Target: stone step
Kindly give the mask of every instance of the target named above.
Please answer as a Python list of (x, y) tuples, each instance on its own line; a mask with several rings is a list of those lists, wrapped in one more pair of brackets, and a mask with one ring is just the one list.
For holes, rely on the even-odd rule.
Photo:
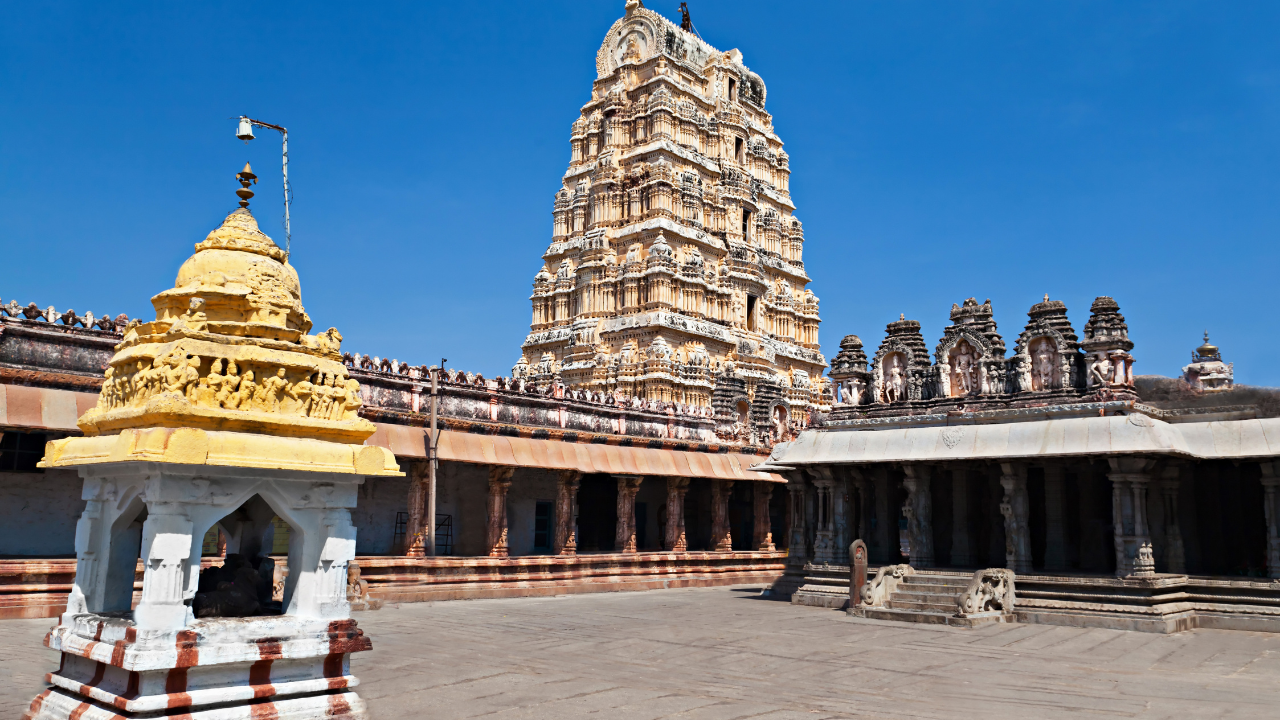
[(900, 600), (895, 597), (885, 603), (890, 609), (932, 613), (937, 613), (945, 615), (951, 615), (956, 613), (956, 606), (954, 602), (928, 602)]
[(956, 595), (948, 593), (916, 592), (909, 592), (900, 590), (893, 593), (889, 599), (910, 602), (947, 603), (955, 606), (956, 600)]
[(903, 578), (904, 583), (924, 585), (935, 585), (967, 587), (971, 580), (971, 576), (953, 575), (931, 575), (913, 574)]
[(862, 611), (863, 617), (872, 619), (933, 624), (948, 624), (949, 614), (938, 612), (922, 612), (889, 608), (866, 608)]

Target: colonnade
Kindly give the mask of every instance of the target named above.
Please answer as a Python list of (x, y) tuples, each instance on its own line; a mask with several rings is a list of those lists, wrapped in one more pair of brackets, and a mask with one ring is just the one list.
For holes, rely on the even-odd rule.
[(1044, 461), (962, 462), (816, 466), (790, 473), (792, 566), (813, 563), (848, 564), (847, 547), (857, 537), (868, 543), (874, 562), (909, 563), (918, 568), (941, 567), (966, 568), (1004, 566), (1019, 573), (1102, 574), (1145, 576), (1157, 573), (1280, 577), (1280, 462), (1199, 463), (1180, 459), (1120, 456), (1101, 459), (1052, 458)]
[[(661, 549), (667, 552), (689, 552), (685, 504), (692, 477), (651, 477), (619, 474), (604, 477), (616, 483), (616, 519), (614, 523), (614, 553), (637, 554), (636, 497), (643, 483), (665, 482), (665, 503), (661, 517)], [(753, 551), (776, 552), (769, 512), (775, 482), (718, 480), (710, 479), (710, 539), (707, 549), (714, 552), (733, 552), (734, 542), (730, 519), (730, 498), (735, 485), (744, 482), (750, 486), (751, 511), (754, 517), (750, 547)], [(557, 471), (551, 550), (552, 555), (571, 556), (582, 552), (579, 497), (584, 478), (579, 471)], [(484, 555), (495, 558), (506, 558), (511, 554), (508, 539), (509, 521), (507, 498), (512, 486), (516, 468), (505, 466), (489, 466), (488, 471), (485, 544)], [(421, 503), (424, 493), (415, 481), (411, 486), (409, 497), (411, 512), (415, 503)]]

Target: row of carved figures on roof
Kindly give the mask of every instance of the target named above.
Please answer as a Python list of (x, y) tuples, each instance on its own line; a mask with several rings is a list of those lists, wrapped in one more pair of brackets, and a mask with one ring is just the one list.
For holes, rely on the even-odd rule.
[[(639, 398), (619, 392), (614, 393), (567, 388), (555, 373), (550, 381), (539, 383), (531, 377), (498, 377), (488, 381), (483, 375), (457, 370), (444, 369), (440, 371), (439, 380), (442, 384), (501, 391), (597, 404), (606, 406), (658, 412), (668, 412), (678, 415), (710, 417), (710, 409), (691, 405)], [(425, 366), (413, 366), (393, 360), (377, 359), (366, 355), (346, 354), (343, 358), (344, 364), (349, 367), (382, 372), (417, 379), (429, 379), (432, 369)]]
[(1030, 320), (1019, 337), (1014, 355), (1006, 359), (1004, 341), (996, 331), (989, 300), (980, 306), (973, 297), (952, 308), (952, 324), (946, 328), (931, 363), (916, 321), (903, 319), (888, 324), (886, 336), (867, 370), (867, 357), (857, 336), (846, 336), (832, 364), (833, 400), (840, 406), (1055, 391), (1104, 391), (1133, 388), (1133, 346), (1115, 300), (1105, 296), (1094, 301), (1083, 341), (1079, 341), (1066, 317), (1065, 304), (1046, 298), (1029, 311)]
[(97, 317), (90, 311), (81, 316), (72, 309), (59, 313), (52, 305), (42, 310), (33, 302), (24, 307), (19, 305), (14, 299), (7, 304), (0, 304), (0, 315), (22, 320), (54, 323), (59, 321), (64, 325), (70, 327), (78, 326), (89, 329), (98, 329), (109, 332), (120, 332), (129, 321), (128, 315), (122, 314), (112, 317), (107, 313)]
[(108, 367), (99, 400), (99, 410), (110, 411), (118, 408), (142, 406), (153, 397), (166, 394), (184, 399), (194, 405), (207, 408), (284, 414), (324, 420), (354, 420), (362, 404), (358, 381), (343, 375), (322, 372), (300, 373), (285, 368), (246, 363), (226, 362), (220, 358), (213, 359), (207, 371), (202, 371), (204, 359), (176, 349), (167, 354), (155, 357), (150, 363), (138, 360), (132, 368), (125, 365)]

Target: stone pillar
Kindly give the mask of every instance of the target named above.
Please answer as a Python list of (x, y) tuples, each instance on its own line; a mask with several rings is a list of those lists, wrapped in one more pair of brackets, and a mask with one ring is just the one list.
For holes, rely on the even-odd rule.
[(1028, 573), (1032, 571), (1032, 563), (1029, 530), (1029, 503), (1026, 485), (1026, 467), (1019, 463), (1001, 463), (1002, 474), (999, 481), (1005, 493), (999, 508), (1004, 520), (1004, 528), (1006, 543), (1006, 567), (1016, 573)]
[(1180, 481), (1184, 466), (1182, 463), (1169, 463), (1162, 471), (1160, 484), (1161, 506), (1164, 522), (1164, 531), (1162, 541), (1165, 572), (1183, 575), (1186, 571), (1185, 549), (1180, 524), (1178, 497), (1181, 485)]
[(953, 531), (952, 535), (951, 566), (963, 568), (976, 566), (971, 546), (969, 503), (969, 470), (964, 467), (957, 467), (952, 470)]
[(892, 504), (887, 467), (879, 466), (873, 470), (876, 501), (875, 513), (877, 521), (876, 539), (879, 545), (879, 561), (888, 564), (895, 564), (900, 562), (897, 540), (897, 514)]
[(1065, 514), (1065, 466), (1056, 463), (1044, 467), (1044, 494), (1046, 529), (1046, 540), (1044, 566), (1046, 571), (1060, 571), (1067, 570)]
[(508, 558), (508, 525), (506, 499), (514, 469), (510, 467), (491, 466), (489, 470), (487, 512), (487, 530), (486, 539), (489, 557)]
[(802, 567), (807, 559), (806, 544), (806, 514), (805, 505), (806, 485), (802, 472), (789, 473), (787, 487), (789, 492), (790, 508), (790, 533), (788, 553), (788, 564), (798, 568)]
[(849, 563), (848, 548), (853, 539), (850, 535), (850, 526), (853, 521), (852, 514), (853, 510), (848, 488), (848, 482), (841, 476), (836, 475), (832, 489), (833, 539), (833, 563), (839, 565), (845, 565)]
[(1261, 480), (1264, 491), (1264, 515), (1267, 525), (1267, 565), (1269, 578), (1280, 578), (1280, 463), (1272, 462), (1261, 462), (1262, 475)]
[(664, 540), (664, 548), (669, 551), (676, 552), (687, 552), (687, 541), (685, 525), (685, 518), (684, 499), (688, 490), (690, 479), (681, 477), (667, 477), (667, 502), (666, 506), (667, 514), (666, 534)]
[[(177, 504), (147, 502), (148, 518), (143, 522), (141, 556), (144, 560), (144, 579), (141, 599), (133, 614), (138, 630), (165, 631), (184, 628), (194, 618), (191, 606), (184, 602), (188, 582), (186, 577), (191, 558), (193, 523)], [(198, 575), (199, 557), (194, 562)], [(196, 584), (193, 577), (192, 586)]]
[(412, 462), (410, 466), (410, 480), (407, 504), (408, 518), (406, 525), (404, 544), (404, 555), (411, 557), (422, 557), (426, 556), (425, 545), (425, 535), (427, 524), (425, 520), (425, 508), (427, 496), (426, 462)]
[(928, 568), (934, 565), (931, 491), (929, 482), (930, 472), (928, 467), (919, 465), (903, 465), (904, 475), (903, 484), (907, 492), (907, 498), (901, 510), (907, 519), (907, 532), (909, 544), (910, 564), (917, 568)]
[(1113, 538), (1116, 556), (1116, 576), (1123, 577), (1139, 573), (1149, 574), (1154, 570), (1138, 560), (1140, 552), (1144, 547), (1153, 552), (1146, 514), (1146, 499), (1149, 480), (1148, 472), (1154, 464), (1153, 460), (1137, 457), (1109, 458), (1110, 469), (1109, 478), (1112, 483)]
[(772, 540), (770, 516), (770, 501), (773, 490), (773, 484), (768, 482), (754, 482), (753, 487), (754, 513), (754, 529), (753, 546), (757, 551), (772, 552), (776, 549)]
[(874, 511), (870, 506), (870, 493), (869, 482), (864, 473), (858, 469), (852, 469), (851, 474), (851, 485), (857, 499), (857, 520), (854, 529), (855, 539), (863, 540), (864, 544), (870, 544), (871, 520)]
[(558, 471), (557, 480), (556, 523), (553, 544), (553, 554), (569, 556), (576, 555), (577, 509), (576, 497), (580, 485), (581, 473), (573, 470)]
[(643, 478), (642, 476), (624, 476), (620, 475), (615, 477), (617, 481), (617, 517), (615, 539), (615, 552), (628, 553), (636, 553), (635, 498)]
[(830, 468), (820, 467), (810, 471), (813, 476), (813, 484), (816, 491), (814, 546), (814, 562), (828, 564), (835, 561), (834, 500), (834, 491), (835, 483)]
[(732, 552), (732, 540), (729, 519), (728, 504), (733, 481), (716, 480), (712, 482), (712, 537), (713, 550), (719, 552)]

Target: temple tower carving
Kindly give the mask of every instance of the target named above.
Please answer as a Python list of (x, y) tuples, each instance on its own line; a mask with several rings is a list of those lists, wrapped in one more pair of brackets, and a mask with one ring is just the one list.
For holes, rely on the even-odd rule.
[[(721, 51), (633, 0), (609, 31), (596, 57), (597, 75), (590, 99), (571, 126), (571, 160), (554, 199), (552, 238), (533, 283), (531, 329), (512, 374), (543, 385), (560, 382), (570, 389), (686, 406), (718, 416), (723, 431), (766, 432), (809, 407), (823, 405), (826, 360), (820, 353), (818, 299), (809, 288), (803, 261), (804, 234), (789, 192), (789, 163), (765, 106), (766, 84), (744, 65), (740, 51)], [(730, 397), (712, 402), (720, 384), (748, 397), (746, 410)], [(757, 388), (767, 387), (770, 407), (757, 407)]]

